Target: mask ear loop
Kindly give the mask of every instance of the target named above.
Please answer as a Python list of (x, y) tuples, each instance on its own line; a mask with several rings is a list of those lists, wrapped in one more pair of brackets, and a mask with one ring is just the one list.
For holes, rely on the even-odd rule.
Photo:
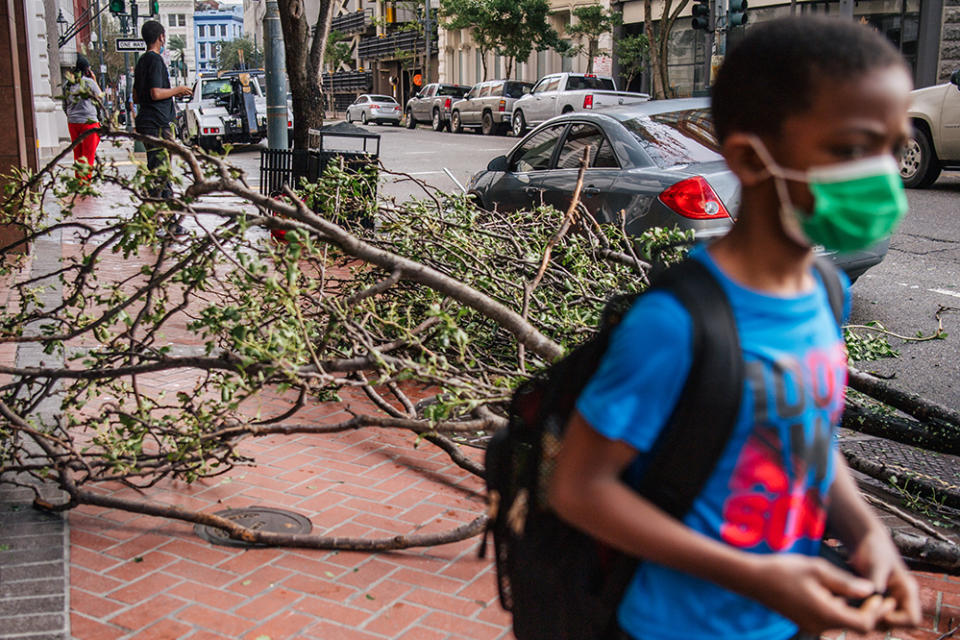
[(779, 217), (785, 233), (793, 240), (802, 246), (808, 247), (813, 246), (800, 226), (799, 212), (792, 202), (787, 185), (788, 180), (799, 182), (809, 182), (806, 173), (782, 167), (776, 161), (769, 152), (762, 140), (756, 136), (749, 136), (751, 145), (765, 167), (760, 177), (764, 180), (769, 177), (773, 179), (779, 202)]

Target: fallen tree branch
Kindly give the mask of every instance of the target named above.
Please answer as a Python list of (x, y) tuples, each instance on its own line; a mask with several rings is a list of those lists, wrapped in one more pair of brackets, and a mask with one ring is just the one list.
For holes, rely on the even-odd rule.
[(896, 389), (876, 378), (853, 367), (849, 367), (848, 386), (877, 400), (906, 413), (921, 421), (935, 425), (939, 424), (948, 430), (944, 435), (960, 436), (960, 412), (921, 397), (916, 394), (906, 392)]
[(936, 452), (955, 455), (960, 455), (960, 432), (953, 434), (941, 427), (931, 427), (925, 423), (902, 418), (896, 415), (878, 413), (848, 398), (846, 404), (841, 423), (842, 427), (865, 434), (879, 437)]

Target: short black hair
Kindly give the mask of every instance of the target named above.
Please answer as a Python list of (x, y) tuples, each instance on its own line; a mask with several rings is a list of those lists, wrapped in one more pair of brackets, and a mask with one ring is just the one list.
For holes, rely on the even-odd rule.
[(78, 54), (77, 56), (75, 68), (76, 71), (81, 74), (86, 74), (91, 66), (88, 59), (84, 56)]
[(712, 110), (716, 136), (721, 143), (733, 131), (749, 132), (759, 135), (776, 135), (787, 117), (808, 110), (821, 83), (834, 83), (847, 80), (876, 69), (899, 65), (906, 68), (904, 59), (888, 40), (873, 28), (840, 18), (819, 16), (794, 16), (761, 23), (746, 30), (744, 37), (726, 56), (712, 88)]
[(141, 35), (143, 39), (148, 47), (152, 46), (165, 32), (163, 25), (159, 21), (151, 20), (144, 23), (141, 29)]

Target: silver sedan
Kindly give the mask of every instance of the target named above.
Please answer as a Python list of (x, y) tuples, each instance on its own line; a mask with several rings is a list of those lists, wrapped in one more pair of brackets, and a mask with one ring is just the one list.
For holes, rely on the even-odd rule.
[(395, 126), (399, 126), (402, 113), (400, 106), (395, 99), (389, 96), (370, 94), (362, 94), (346, 109), (346, 122), (351, 123), (358, 120), (363, 124), (375, 122), (381, 124), (390, 123)]

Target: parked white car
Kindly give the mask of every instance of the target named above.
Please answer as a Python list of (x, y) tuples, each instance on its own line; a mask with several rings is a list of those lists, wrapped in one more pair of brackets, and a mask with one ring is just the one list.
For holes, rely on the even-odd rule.
[(539, 80), (530, 93), (525, 95), (514, 103), (512, 117), (512, 131), (518, 137), (522, 136), (529, 126), (537, 125), (558, 115), (575, 111), (591, 110), (607, 106), (620, 106), (649, 100), (649, 94), (618, 91), (614, 80), (610, 77), (591, 74), (580, 74), (564, 72), (545, 76)]
[(920, 188), (928, 186), (935, 182), (944, 168), (960, 168), (960, 70), (956, 70), (948, 83), (912, 91), (913, 100), (909, 113), (913, 127), (913, 135), (902, 152), (900, 160), (900, 172), (906, 188)]
[(358, 121), (364, 124), (372, 122), (382, 124), (388, 123), (399, 127), (402, 114), (399, 103), (391, 96), (368, 94), (362, 94), (347, 108), (345, 118), (348, 123)]

